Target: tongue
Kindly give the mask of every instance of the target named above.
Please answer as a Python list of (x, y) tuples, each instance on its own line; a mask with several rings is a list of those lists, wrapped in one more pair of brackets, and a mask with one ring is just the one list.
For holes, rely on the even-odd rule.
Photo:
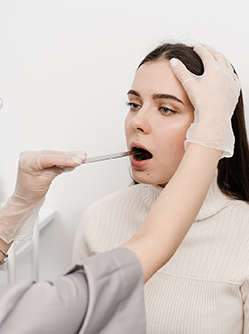
[(133, 156), (134, 154), (135, 156), (137, 161), (140, 161), (150, 159), (152, 158), (152, 154), (148, 151), (143, 149), (139, 149), (137, 148), (135, 149), (134, 150)]

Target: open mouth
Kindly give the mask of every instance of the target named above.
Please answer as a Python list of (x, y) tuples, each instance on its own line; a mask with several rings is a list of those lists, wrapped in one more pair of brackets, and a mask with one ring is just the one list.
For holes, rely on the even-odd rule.
[(146, 159), (151, 159), (153, 156), (150, 152), (144, 149), (137, 147), (133, 147), (131, 153), (132, 151), (132, 156), (133, 154), (135, 158), (137, 161), (148, 160)]

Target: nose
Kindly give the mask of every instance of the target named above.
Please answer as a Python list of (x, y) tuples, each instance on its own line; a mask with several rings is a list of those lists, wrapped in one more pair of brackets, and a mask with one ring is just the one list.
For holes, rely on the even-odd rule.
[(136, 113), (131, 120), (131, 126), (134, 131), (145, 133), (145, 134), (150, 132), (151, 128), (151, 122), (149, 114), (150, 114), (149, 109), (150, 108), (146, 108), (143, 106), (140, 110), (136, 112)]

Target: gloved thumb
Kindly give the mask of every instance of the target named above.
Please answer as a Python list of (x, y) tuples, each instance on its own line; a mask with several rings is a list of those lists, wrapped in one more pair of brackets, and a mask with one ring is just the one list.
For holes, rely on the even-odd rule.
[(194, 76), (179, 59), (173, 58), (171, 59), (170, 60), (170, 66), (172, 71), (177, 78), (182, 84), (183, 86), (189, 81), (195, 78), (194, 77)]

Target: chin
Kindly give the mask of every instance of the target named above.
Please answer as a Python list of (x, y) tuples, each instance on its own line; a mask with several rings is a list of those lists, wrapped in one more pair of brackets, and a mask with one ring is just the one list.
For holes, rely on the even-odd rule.
[(137, 171), (132, 170), (132, 176), (135, 182), (140, 183), (152, 185), (158, 185), (163, 187), (169, 182), (164, 180), (163, 180), (160, 178), (159, 178), (152, 173), (143, 171), (144, 172), (139, 171), (135, 170)]

